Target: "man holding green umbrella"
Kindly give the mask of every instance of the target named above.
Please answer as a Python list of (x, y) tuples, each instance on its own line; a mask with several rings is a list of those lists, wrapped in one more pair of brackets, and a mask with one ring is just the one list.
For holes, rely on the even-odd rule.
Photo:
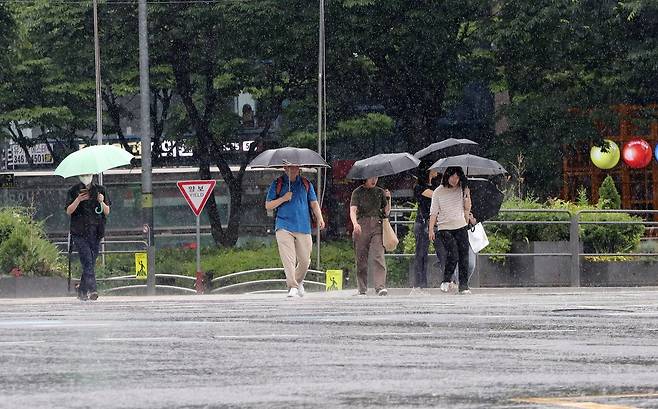
[(78, 289), (78, 297), (82, 300), (95, 300), (99, 297), (96, 286), (95, 269), (96, 260), (99, 253), (100, 243), (104, 236), (106, 219), (110, 212), (111, 202), (104, 187), (93, 183), (93, 174), (101, 173), (109, 169), (129, 164), (132, 159), (133, 155), (120, 148), (109, 145), (97, 145), (81, 149), (67, 156), (57, 167), (54, 174), (64, 177), (78, 177), (80, 182), (72, 186), (68, 191), (65, 211), (71, 217), (70, 228), (71, 241), (78, 251), (82, 267), (82, 272)]
[(78, 252), (82, 268), (82, 272), (78, 289), (78, 297), (82, 300), (96, 300), (98, 296), (96, 285), (95, 268), (96, 260), (99, 252), (100, 242), (104, 236), (106, 219), (110, 212), (111, 202), (104, 187), (93, 183), (93, 175), (82, 175), (78, 177), (80, 182), (71, 187), (68, 192), (65, 210), (67, 214), (71, 216), (70, 229), (71, 239)]

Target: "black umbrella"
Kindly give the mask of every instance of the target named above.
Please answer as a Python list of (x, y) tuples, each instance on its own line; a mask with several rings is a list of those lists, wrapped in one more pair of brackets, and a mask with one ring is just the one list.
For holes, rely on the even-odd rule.
[(389, 154), (380, 154), (362, 160), (356, 161), (346, 176), (349, 179), (365, 179), (373, 177), (377, 177), (391, 175), (415, 168), (419, 165), (420, 160), (408, 153), (393, 153)]
[(251, 161), (249, 165), (252, 168), (280, 168), (285, 166), (322, 167), (329, 167), (326, 161), (316, 152), (312, 150), (304, 148), (286, 147), (285, 148), (271, 149), (264, 151)]
[(430, 160), (430, 159), (437, 160), (440, 158), (470, 153), (477, 153), (479, 146), (479, 144), (469, 139), (463, 139), (449, 138), (442, 141), (434, 143), (423, 149), (415, 153), (414, 156), (419, 159)]
[(489, 180), (481, 178), (469, 178), (468, 184), (471, 194), (471, 200), (472, 206), (471, 211), (476, 220), (480, 222), (491, 219), (498, 214), (505, 195)]
[(498, 163), (497, 161), (470, 154), (465, 154), (463, 155), (453, 156), (441, 159), (435, 162), (429, 169), (439, 171), (437, 172), (442, 173), (449, 167), (461, 167), (467, 176), (488, 176), (508, 173), (503, 166)]

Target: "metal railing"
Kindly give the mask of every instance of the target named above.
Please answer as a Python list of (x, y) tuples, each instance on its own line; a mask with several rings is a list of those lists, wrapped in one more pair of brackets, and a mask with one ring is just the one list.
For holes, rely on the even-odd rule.
[[(641, 224), (645, 226), (658, 226), (658, 222), (640, 219), (625, 221), (595, 221), (581, 220), (584, 214), (633, 214), (656, 215), (658, 210), (583, 210), (573, 213), (563, 209), (500, 209), (502, 215), (518, 213), (559, 214), (564, 216), (564, 220), (492, 220), (484, 222), (484, 226), (491, 225), (569, 225), (568, 236), (569, 252), (548, 252), (494, 253), (482, 252), (477, 255), (477, 260), (481, 257), (533, 257), (550, 256), (570, 258), (569, 286), (577, 287), (581, 286), (581, 261), (582, 257), (603, 256), (651, 257), (658, 256), (656, 252), (641, 253), (637, 252), (627, 252), (590, 253), (582, 250), (581, 229), (589, 225), (618, 225)], [(281, 277), (282, 268), (263, 268), (233, 273), (210, 279), (205, 284), (205, 291), (212, 293), (228, 293), (246, 288), (263, 286), (270, 287), (282, 284), (282, 289), (271, 288), (249, 291), (249, 293), (285, 292), (285, 279)], [(156, 274), (156, 279), (161, 282), (155, 288), (190, 293), (197, 293), (195, 286), (196, 277), (172, 274)], [(131, 283), (108, 288), (106, 292), (128, 291), (146, 288), (146, 285), (136, 284), (142, 281), (133, 275), (120, 276), (96, 279), (100, 282), (113, 283)], [(402, 244), (402, 238), (399, 234), (398, 227), (408, 227), (413, 225), (414, 221), (409, 219), (409, 215), (417, 209), (409, 208), (395, 208), (391, 210), (390, 220)], [(139, 240), (106, 240), (105, 245), (134, 245), (146, 249), (146, 242)], [(189, 282), (190, 286), (161, 284), (166, 280), (180, 280)], [(276, 275), (265, 278), (240, 280), (249, 276), (264, 273), (275, 273)], [(321, 280), (306, 280), (305, 284), (322, 288), (327, 287)], [(415, 257), (413, 253), (386, 253), (385, 257)], [(104, 254), (121, 253), (133, 253), (138, 251), (134, 249), (120, 250), (104, 250)], [(324, 276), (326, 272), (308, 269), (308, 273)], [(55, 242), (60, 246), (69, 244), (66, 242)], [(60, 251), (60, 253), (67, 253), (69, 249)]]
[(642, 214), (653, 215), (658, 214), (658, 210), (623, 210), (612, 209), (610, 210), (582, 210), (575, 213), (572, 217), (570, 231), (570, 246), (572, 255), (571, 272), (571, 286), (580, 286), (581, 257), (596, 256), (602, 256), (653, 257), (658, 256), (658, 253), (631, 253), (633, 252), (625, 253), (613, 252), (603, 253), (589, 253), (581, 252), (579, 238), (579, 227), (582, 225), (608, 225), (641, 224), (644, 226), (658, 226), (658, 222), (645, 220), (629, 221), (581, 221), (580, 216), (586, 214), (618, 214), (622, 213), (629, 214)]
[[(238, 272), (225, 275), (215, 278), (210, 281), (210, 287), (217, 286), (210, 289), (209, 293), (227, 293), (245, 287), (251, 287), (260, 286), (264, 284), (283, 284), (284, 288), (286, 282), (285, 278), (270, 278), (242, 281), (230, 284), (223, 284), (224, 282), (256, 274), (276, 272), (280, 277), (280, 272), (284, 272), (284, 268), (263, 268)], [(277, 293), (286, 292), (288, 289), (272, 289), (252, 291), (247, 292), (248, 294), (255, 293)], [(325, 290), (326, 284), (322, 282), (305, 279), (304, 285), (310, 285), (320, 287)], [(325, 276), (326, 272), (318, 270), (309, 269), (306, 274), (312, 274), (320, 276)]]
[[(173, 274), (155, 274), (156, 279), (156, 289), (167, 290), (184, 293), (197, 293), (195, 287), (196, 281), (196, 277)], [(142, 240), (103, 240), (99, 251), (99, 255), (115, 254), (132, 254), (146, 251), (148, 247), (147, 242)], [(123, 291), (130, 291), (142, 289), (146, 289), (146, 284), (137, 284), (145, 282), (146, 278), (139, 278), (135, 275), (125, 275), (97, 278), (96, 281), (98, 283), (111, 285), (115, 283), (132, 283), (127, 285), (123, 285), (111, 286), (102, 290), (105, 293), (111, 293)], [(59, 254), (66, 254), (68, 258), (69, 267), (69, 273), (71, 266), (71, 257), (78, 252), (74, 250), (69, 237), (67, 241), (53, 242), (59, 249)], [(163, 284), (163, 282), (174, 280), (190, 281), (191, 287), (176, 285)], [(68, 287), (71, 292), (71, 283), (79, 283), (80, 277), (71, 277)], [(108, 246), (128, 246), (128, 248), (120, 249), (107, 249)], [(157, 284), (159, 280), (161, 284)]]
[[(640, 224), (644, 226), (658, 226), (658, 221), (651, 221), (642, 219), (625, 221), (585, 221), (580, 219), (583, 214), (636, 214), (653, 215), (658, 214), (658, 210), (635, 210), (625, 209), (603, 210), (581, 210), (573, 214), (565, 209), (501, 209), (500, 214), (527, 213), (552, 214), (562, 214), (566, 216), (564, 220), (495, 220), (485, 221), (483, 225), (569, 225), (568, 237), (569, 247), (569, 252), (495, 253), (480, 252), (476, 257), (530, 257), (549, 256), (570, 257), (569, 285), (578, 288), (581, 284), (581, 258), (597, 256), (603, 257), (610, 256), (643, 257), (658, 257), (658, 252), (616, 252), (592, 253), (581, 251), (582, 245), (580, 231), (582, 226), (593, 225), (627, 225)], [(397, 231), (397, 225), (414, 224), (413, 220), (399, 218), (398, 215), (411, 214), (416, 209), (396, 208), (391, 211), (391, 223)], [(413, 253), (386, 253), (385, 257), (415, 257)]]

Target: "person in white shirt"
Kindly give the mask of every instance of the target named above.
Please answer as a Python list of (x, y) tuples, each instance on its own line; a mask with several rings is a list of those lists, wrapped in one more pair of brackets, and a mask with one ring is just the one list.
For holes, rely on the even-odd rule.
[(470, 192), (467, 185), (469, 181), (460, 167), (450, 167), (444, 172), (440, 186), (435, 189), (432, 195), (430, 210), (430, 219), (428, 229), (429, 241), (435, 241), (435, 226), (438, 227), (438, 238), (446, 252), (446, 262), (444, 268), (444, 277), (440, 289), (445, 292), (449, 291), (452, 287), (451, 278), (457, 264), (459, 265), (459, 294), (470, 294), (468, 283), (468, 267), (469, 247), (467, 218), (470, 214), (471, 206)]

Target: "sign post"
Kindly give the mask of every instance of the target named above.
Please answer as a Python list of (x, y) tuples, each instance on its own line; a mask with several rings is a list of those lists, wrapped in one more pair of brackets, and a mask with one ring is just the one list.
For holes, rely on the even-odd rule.
[(195, 286), (198, 294), (204, 293), (203, 279), (203, 275), (201, 271), (200, 258), (200, 215), (216, 184), (216, 180), (193, 180), (191, 181), (180, 181), (176, 184), (196, 217), (196, 282)]

